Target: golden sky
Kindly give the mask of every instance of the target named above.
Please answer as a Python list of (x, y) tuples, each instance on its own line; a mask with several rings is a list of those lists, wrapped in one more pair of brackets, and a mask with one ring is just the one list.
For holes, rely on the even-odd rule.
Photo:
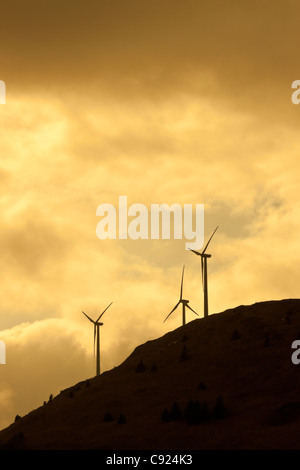
[(96, 318), (110, 302), (114, 302), (103, 318), (104, 325), (101, 329), (101, 368), (107, 370), (121, 363), (138, 344), (160, 336), (180, 325), (181, 316), (178, 310), (163, 325), (163, 320), (178, 300), (182, 266), (186, 266), (184, 295), (199, 314), (203, 315), (200, 260), (185, 249), (185, 240), (99, 240), (96, 236), (96, 208), (103, 203), (118, 205), (119, 195), (127, 195), (129, 203), (205, 204), (205, 239), (219, 225), (211, 245), (212, 258), (208, 262), (210, 314), (236, 306), (266, 300), (299, 297), (300, 170), (299, 107), (291, 102), (291, 83), (300, 77), (298, 54), (300, 5), (297, 1), (104, 0), (46, 1), (10, 0), (1, 4), (0, 53), (0, 79), (7, 83), (6, 105), (0, 105), (0, 261), (0, 339), (6, 342), (7, 365), (0, 365), (0, 428), (10, 424), (17, 413), (21, 415), (39, 406), (52, 394), (94, 375), (93, 328), (80, 311)]

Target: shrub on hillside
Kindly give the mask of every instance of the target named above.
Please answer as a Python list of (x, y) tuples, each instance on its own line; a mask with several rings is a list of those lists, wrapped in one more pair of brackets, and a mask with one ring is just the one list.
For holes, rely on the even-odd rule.
[(106, 414), (104, 416), (103, 421), (106, 422), (110, 422), (114, 421), (114, 419), (111, 413), (110, 412), (106, 412)]
[(188, 360), (188, 357), (186, 345), (184, 345), (181, 353), (180, 358), (179, 360), (181, 361), (185, 361)]
[(170, 412), (165, 408), (161, 415), (161, 420), (164, 422), (169, 422), (170, 420)]
[(207, 388), (204, 382), (200, 382), (198, 386), (199, 391), (200, 390), (204, 390), (207, 389)]
[(181, 410), (176, 401), (172, 406), (170, 412), (170, 421), (178, 421), (182, 419), (183, 415)]
[(216, 400), (216, 401), (215, 405), (213, 409), (213, 414), (214, 418), (219, 419), (221, 419), (225, 417), (226, 415), (226, 409), (223, 399), (220, 394)]
[(241, 335), (240, 337), (240, 334), (237, 329), (235, 329), (232, 334), (231, 339), (231, 341), (240, 339)]
[(120, 414), (120, 415), (117, 422), (119, 423), (117, 424), (125, 424), (127, 421), (125, 416), (123, 415), (125, 414)]
[(183, 413), (176, 401), (169, 411), (166, 407), (161, 415), (161, 420), (164, 422), (177, 421), (184, 420), (190, 425), (195, 425), (199, 424), (204, 423), (213, 419), (221, 419), (226, 417), (227, 411), (223, 400), (220, 394), (217, 398), (212, 410), (210, 410), (206, 401), (200, 402), (198, 399), (194, 400), (190, 399), (187, 404)]
[(146, 368), (142, 360), (140, 360), (140, 361), (137, 365), (135, 369), (135, 372), (138, 373), (144, 372), (146, 369)]

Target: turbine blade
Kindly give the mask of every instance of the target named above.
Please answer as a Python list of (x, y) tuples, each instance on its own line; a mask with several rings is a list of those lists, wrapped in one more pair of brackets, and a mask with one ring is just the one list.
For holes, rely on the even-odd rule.
[(188, 308), (198, 316), (199, 316), (197, 312), (192, 309), (189, 305), (186, 305), (187, 309)]
[(218, 225), (216, 228), (209, 239), (203, 251), (202, 250), (202, 254), (204, 254), (213, 236), (218, 228)]
[(181, 284), (180, 297), (180, 301), (182, 300), (183, 288), (183, 284), (184, 272), (185, 266), (183, 266), (182, 277)]
[(174, 312), (179, 305), (180, 304), (180, 300), (171, 311), (165, 319), (164, 322), (168, 319), (170, 315)]
[(194, 253), (199, 256), (200, 254), (201, 256), (201, 253), (192, 249), (189, 248), (189, 250), (193, 252)]
[(95, 323), (95, 321), (90, 318), (87, 314), (84, 314), (86, 313), (82, 311), (83, 314), (93, 323)]
[(100, 321), (98, 320), (103, 316), (106, 311), (110, 306), (113, 302), (111, 302), (108, 306), (107, 308), (106, 306), (106, 308), (100, 315), (96, 321), (96, 322)]

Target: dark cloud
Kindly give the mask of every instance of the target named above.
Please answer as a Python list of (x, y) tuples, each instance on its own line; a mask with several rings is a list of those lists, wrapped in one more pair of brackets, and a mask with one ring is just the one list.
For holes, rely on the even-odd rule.
[(167, 95), (180, 92), (204, 94), (206, 98), (213, 98), (219, 101), (229, 98), (239, 107), (258, 107), (273, 114), (284, 104), (286, 113), (295, 113), (295, 108), (290, 106), (290, 85), (293, 80), (299, 78), (300, 68), (297, 62), (297, 49), (299, 5), (294, 1), (231, 1), (161, 0), (157, 1), (121, 0), (110, 0), (62, 2), (36, 1), (23, 2), (19, 0), (5, 3), (1, 8), (2, 23), (0, 36), (2, 79), (6, 79), (8, 93), (33, 91), (54, 94), (65, 99), (69, 93), (75, 93), (78, 99), (99, 99), (105, 92), (119, 99), (137, 96), (161, 99)]

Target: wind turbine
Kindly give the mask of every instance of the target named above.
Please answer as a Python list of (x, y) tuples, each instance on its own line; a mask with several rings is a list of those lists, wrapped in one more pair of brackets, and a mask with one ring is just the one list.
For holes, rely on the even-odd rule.
[(96, 376), (100, 375), (100, 332), (99, 327), (103, 325), (103, 323), (98, 321), (100, 320), (100, 319), (113, 302), (111, 302), (95, 321), (90, 318), (86, 313), (82, 311), (82, 312), (94, 325), (94, 357), (95, 355), (95, 341), (97, 341), (97, 347), (96, 366)]
[(168, 318), (176, 309), (179, 305), (181, 302), (182, 306), (182, 324), (184, 325), (186, 324), (186, 320), (185, 307), (189, 308), (189, 309), (197, 315), (199, 314), (196, 312), (188, 305), (189, 302), (190, 301), (182, 298), (183, 292), (183, 284), (184, 272), (185, 266), (183, 266), (182, 276), (180, 294), (180, 298), (178, 302), (165, 319), (164, 322), (168, 319)]
[(204, 294), (204, 317), (208, 317), (208, 291), (207, 270), (207, 259), (211, 257), (211, 254), (209, 254), (205, 253), (208, 246), (213, 236), (218, 228), (218, 225), (216, 228), (209, 239), (205, 247), (202, 252), (199, 252), (191, 249), (189, 250), (199, 256), (201, 256), (201, 265), (202, 279), (202, 283)]

